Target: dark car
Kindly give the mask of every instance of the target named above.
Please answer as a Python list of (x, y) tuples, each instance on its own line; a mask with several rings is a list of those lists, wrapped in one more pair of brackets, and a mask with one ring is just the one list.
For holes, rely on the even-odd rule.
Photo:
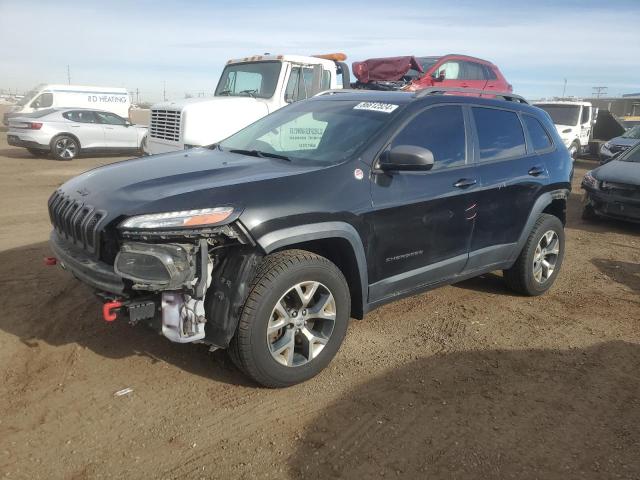
[(343, 341), (350, 317), (361, 318), (372, 309), (405, 296), (501, 269), (508, 285), (525, 295), (538, 295), (550, 288), (558, 274), (564, 255), (564, 223), (572, 162), (547, 114), (516, 96), (486, 99), (424, 91), (417, 93), (361, 91), (331, 92), (291, 105), (255, 122), (217, 145), (126, 161), (97, 168), (65, 183), (49, 199), (49, 211), (54, 228), (49, 242), (58, 260), (81, 281), (93, 287), (104, 301), (103, 314), (106, 321), (121, 317), (154, 325), (174, 342), (203, 342), (214, 348), (227, 348), (237, 366), (260, 384), (273, 387), (290, 385), (313, 377), (331, 361)]
[(620, 136), (613, 138), (602, 145), (600, 151), (600, 163), (604, 164), (610, 161), (623, 152), (632, 147), (640, 142), (640, 125), (631, 128)]
[(636, 143), (636, 146), (621, 154), (612, 161), (586, 173), (582, 181), (582, 187), (585, 191), (584, 200), (583, 219), (591, 220), (601, 216), (636, 222), (640, 222), (640, 143)]

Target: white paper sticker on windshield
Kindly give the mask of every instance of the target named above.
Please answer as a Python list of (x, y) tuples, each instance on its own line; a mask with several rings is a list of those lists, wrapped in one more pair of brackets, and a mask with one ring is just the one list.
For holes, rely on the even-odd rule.
[(377, 102), (361, 102), (353, 108), (359, 110), (364, 110), (375, 111), (385, 113), (390, 113), (397, 109), (399, 105)]

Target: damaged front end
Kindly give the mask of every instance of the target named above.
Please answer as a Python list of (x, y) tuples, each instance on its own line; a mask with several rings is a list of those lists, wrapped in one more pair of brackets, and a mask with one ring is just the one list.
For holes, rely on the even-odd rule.
[(70, 239), (64, 228), (56, 228), (52, 234), (50, 244), (60, 264), (80, 280), (94, 288), (103, 302), (103, 318), (108, 321), (126, 317), (132, 325), (142, 321), (153, 327), (171, 341), (179, 343), (202, 342), (218, 348), (226, 348), (234, 334), (240, 311), (261, 255), (250, 237), (237, 219), (238, 214), (233, 208), (221, 208), (163, 214), (143, 215), (126, 219), (110, 229), (106, 225), (100, 237), (105, 243), (118, 246), (111, 261), (83, 249), (79, 243)]

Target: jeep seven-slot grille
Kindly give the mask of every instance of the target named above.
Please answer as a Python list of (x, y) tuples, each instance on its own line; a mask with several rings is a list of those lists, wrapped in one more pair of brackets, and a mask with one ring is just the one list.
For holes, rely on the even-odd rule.
[(178, 142), (180, 141), (181, 115), (180, 111), (161, 109), (152, 109), (150, 122), (149, 135), (154, 138)]
[(102, 219), (106, 216), (106, 212), (96, 210), (92, 207), (71, 199), (60, 192), (56, 192), (50, 199), (48, 203), (50, 219), (52, 224), (57, 232), (59, 237), (93, 254), (97, 254), (99, 245), (99, 232), (97, 227)]

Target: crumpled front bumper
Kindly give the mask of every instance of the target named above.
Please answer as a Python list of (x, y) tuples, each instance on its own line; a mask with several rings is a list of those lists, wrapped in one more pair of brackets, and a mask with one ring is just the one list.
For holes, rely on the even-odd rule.
[(49, 243), (51, 249), (58, 260), (62, 267), (68, 270), (79, 280), (100, 291), (116, 294), (120, 295), (124, 293), (125, 285), (121, 277), (116, 274), (112, 266), (100, 261), (96, 261), (83, 251), (64, 242), (55, 230), (51, 233)]

